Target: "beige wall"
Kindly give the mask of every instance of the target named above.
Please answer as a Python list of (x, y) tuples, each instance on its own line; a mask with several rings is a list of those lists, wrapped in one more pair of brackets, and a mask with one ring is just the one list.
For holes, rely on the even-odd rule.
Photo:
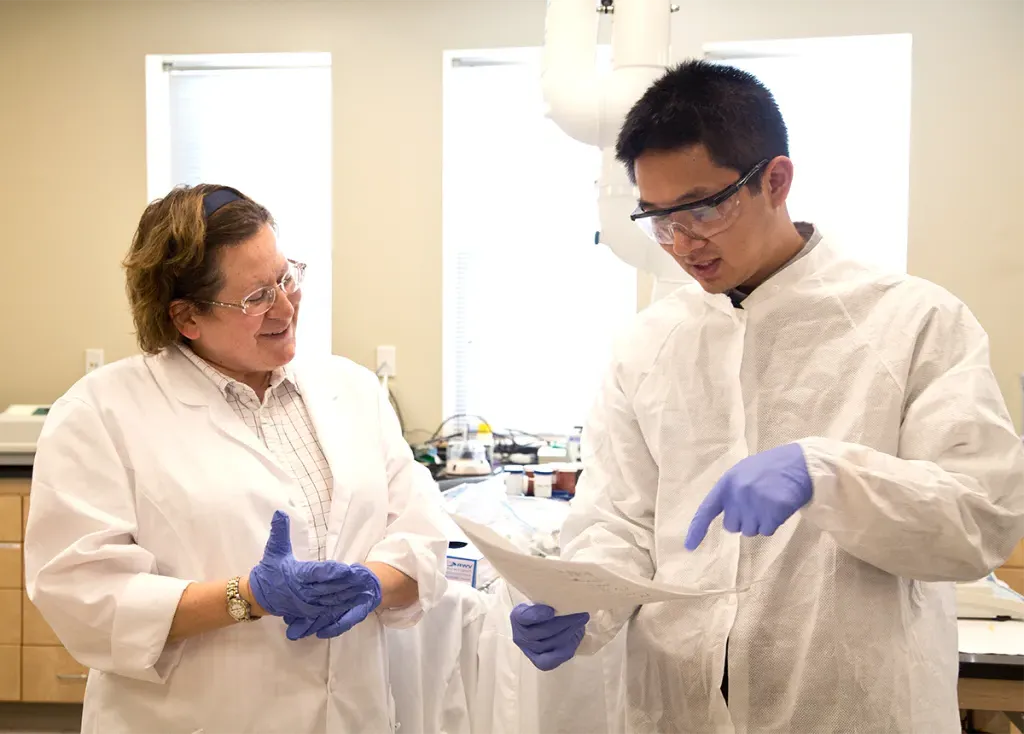
[[(442, 50), (542, 43), (544, 0), (249, 1), (22, 2), (0, 1), (0, 247), (6, 267), (4, 318), (0, 319), (0, 402), (51, 402), (82, 372), (85, 347), (104, 347), (109, 361), (135, 351), (118, 265), (146, 199), (144, 54), (268, 51), (330, 51), (334, 56), (335, 121), (335, 351), (369, 365), (377, 344), (397, 344), (401, 373), (395, 385), (410, 427), (432, 428), (441, 415), (441, 56)], [(1020, 413), (1018, 376), (1024, 366), (1024, 4), (1016, 0), (922, 0), (914, 1), (810, 0), (688, 0), (674, 19), (675, 55), (697, 54), (703, 42), (752, 38), (894, 32), (914, 33), (913, 121), (909, 261), (911, 271), (943, 284), (967, 302), (991, 334), (994, 364), (1016, 418)], [(870, 191), (858, 205), (870, 217)]]

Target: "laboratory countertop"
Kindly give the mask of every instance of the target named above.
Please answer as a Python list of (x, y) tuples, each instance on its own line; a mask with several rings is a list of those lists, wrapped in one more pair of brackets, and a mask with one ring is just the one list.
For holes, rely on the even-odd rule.
[(32, 464), (0, 464), (0, 479), (21, 478), (30, 478), (32, 474)]
[(497, 472), (491, 475), (473, 476), (452, 476), (442, 475), (436, 479), (436, 481), (441, 492), (445, 492), (456, 487), (466, 484), (478, 483), (492, 478), (497, 475)]
[(959, 652), (959, 677), (964, 678), (999, 680), (1024, 681), (1024, 656), (1019, 655), (978, 654)]

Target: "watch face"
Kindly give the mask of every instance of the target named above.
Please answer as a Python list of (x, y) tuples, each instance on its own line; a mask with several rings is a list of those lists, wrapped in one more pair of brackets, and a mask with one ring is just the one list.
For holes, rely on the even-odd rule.
[(248, 615), (248, 606), (245, 601), (239, 598), (229, 600), (228, 607), (229, 614), (236, 620), (244, 620)]

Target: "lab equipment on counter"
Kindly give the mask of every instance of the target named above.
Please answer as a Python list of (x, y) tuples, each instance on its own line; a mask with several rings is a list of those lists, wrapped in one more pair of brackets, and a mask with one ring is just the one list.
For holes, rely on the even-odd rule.
[(445, 473), (451, 476), (483, 476), (491, 474), (492, 468), (487, 452), (486, 446), (474, 440), (465, 438), (460, 440), (450, 440), (448, 443)]
[(957, 617), (961, 619), (1005, 619), (1024, 620), (1024, 597), (1017, 593), (993, 574), (990, 574), (985, 578), (972, 582), (956, 584)]
[(581, 462), (572, 462), (555, 466), (555, 473), (554, 488), (556, 497), (559, 493), (563, 493), (569, 497), (574, 496), (577, 482), (582, 471), (583, 466)]
[[(459, 413), (444, 419), (426, 441), (412, 446), (417, 461), (429, 468), (433, 477), (439, 481), (447, 478), (465, 476), (486, 476), (491, 472), (483, 472), (482, 464), (478, 461), (467, 470), (466, 457), (460, 458), (458, 453), (465, 453), (462, 444), (471, 441), (482, 447), (493, 470), (507, 464), (523, 465), (564, 460), (565, 448), (548, 446), (550, 439), (513, 428), (497, 430), (492, 423), (477, 415)], [(470, 471), (482, 472), (471, 475)]]
[(521, 496), (526, 494), (526, 475), (523, 467), (516, 465), (508, 465), (503, 468), (506, 493), (511, 496)]
[(31, 465), (35, 454), (37, 441), (49, 411), (50, 405), (12, 404), (0, 414), (0, 465)]
[(566, 449), (566, 457), (568, 461), (573, 463), (581, 461), (581, 450), (582, 430), (582, 426), (575, 426), (572, 434), (569, 436)]
[(494, 460), (495, 437), (491, 428), (486, 422), (481, 422), (478, 426), (476, 432), (476, 439), (479, 444), (484, 447), (488, 462), (493, 466)]
[(455, 436), (447, 438), (445, 473), (450, 476), (485, 476), (492, 473), (494, 466), (495, 437), (489, 424), (480, 421), (471, 438), (468, 423), (463, 429), (461, 438)]
[(450, 548), (447, 554), (445, 576), (448, 580), (467, 584), (478, 589), (484, 589), (496, 580), (497, 574), (493, 566), (472, 543), (468, 543), (458, 548)]
[(567, 456), (566, 449), (563, 447), (546, 445), (539, 448), (537, 454), (537, 464), (557, 463), (566, 461)]
[(537, 467), (534, 471), (534, 496), (538, 498), (551, 498), (553, 490), (553, 470), (545, 467)]
[[(525, 494), (529, 496), (549, 497), (561, 500), (571, 499), (575, 494), (577, 481), (582, 472), (582, 463), (557, 463), (528, 465), (524, 467), (525, 477)], [(538, 471), (551, 476), (552, 492), (538, 494), (536, 490), (536, 476)], [(546, 487), (541, 491), (546, 492)]]
[(535, 473), (539, 465), (535, 464), (531, 464), (524, 467), (526, 490), (526, 494), (529, 496), (534, 496)]
[(479, 551), (470, 543), (468, 538), (446, 513), (442, 516), (442, 527), (448, 542), (448, 549), (446, 555), (445, 576), (447, 580), (466, 584), (478, 589), (483, 589), (495, 580), (496, 574), (492, 567)]

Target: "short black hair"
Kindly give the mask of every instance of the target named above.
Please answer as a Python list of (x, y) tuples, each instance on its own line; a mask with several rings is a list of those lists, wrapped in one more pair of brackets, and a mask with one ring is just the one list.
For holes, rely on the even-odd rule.
[[(645, 152), (655, 150), (667, 151), (703, 144), (715, 165), (745, 173), (763, 160), (789, 155), (787, 128), (772, 93), (752, 74), (733, 67), (701, 60), (690, 60), (670, 69), (650, 87), (628, 113), (617, 139), (616, 158), (626, 166), (631, 181), (635, 184), (635, 162)], [(752, 186), (760, 185), (760, 172), (750, 180)]]

